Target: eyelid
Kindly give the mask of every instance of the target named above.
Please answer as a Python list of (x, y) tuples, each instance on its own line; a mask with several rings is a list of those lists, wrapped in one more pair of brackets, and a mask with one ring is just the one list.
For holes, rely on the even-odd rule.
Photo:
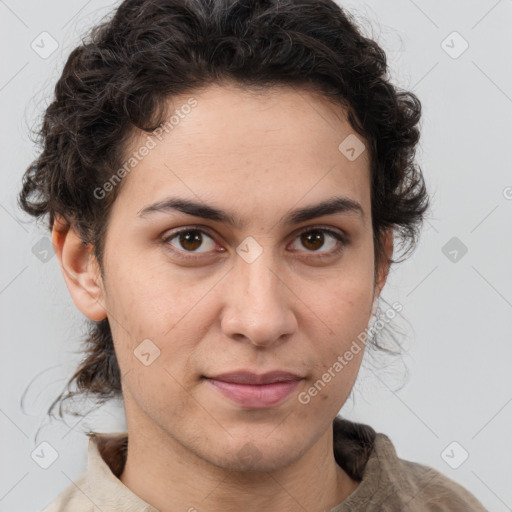
[(348, 234), (343, 230), (339, 228), (335, 228), (331, 226), (325, 225), (310, 225), (300, 228), (292, 234), (294, 238), (306, 232), (318, 230), (326, 232), (333, 235), (333, 236), (337, 236), (344, 239), (344, 243), (348, 241)]
[(206, 226), (198, 225), (190, 225), (172, 230), (167, 232), (162, 236), (161, 241), (167, 245), (170, 251), (182, 258), (182, 259), (189, 260), (200, 259), (198, 258), (204, 259), (205, 255), (210, 254), (206, 252), (198, 252), (198, 253), (183, 251), (175, 248), (171, 246), (169, 242), (183, 232), (192, 231), (197, 231), (205, 234), (215, 242), (215, 237)]
[(212, 238), (215, 236), (210, 232), (210, 228), (206, 226), (200, 225), (189, 225), (184, 227), (176, 228), (166, 232), (163, 236), (163, 240), (168, 240), (173, 238), (183, 232), (190, 231), (199, 231), (206, 234)]

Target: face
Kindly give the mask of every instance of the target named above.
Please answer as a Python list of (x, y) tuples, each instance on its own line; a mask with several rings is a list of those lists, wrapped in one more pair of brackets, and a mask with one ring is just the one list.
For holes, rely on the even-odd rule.
[[(133, 134), (126, 160), (138, 152), (137, 163), (127, 174), (112, 209), (105, 244), (104, 269), (100, 300), (110, 324), (120, 368), (129, 430), (148, 432), (171, 440), (189, 453), (226, 469), (243, 470), (247, 462), (263, 472), (285, 467), (312, 447), (326, 432), (351, 391), (360, 366), (363, 349), (341, 368), (335, 364), (368, 325), (374, 300), (384, 283), (387, 268), (381, 267), (380, 279), (375, 283), (370, 196), (370, 166), (368, 150), (353, 160), (337, 148), (346, 137), (355, 135), (342, 110), (315, 93), (290, 88), (274, 89), (256, 95), (228, 85), (214, 85), (195, 95), (174, 98), (170, 109), (181, 112), (171, 129), (159, 131), (149, 144), (146, 134)], [(255, 385), (254, 376), (267, 375), (267, 384)], [(314, 212), (310, 208), (329, 201), (331, 206)], [(87, 314), (89, 310), (84, 298), (78, 305)], [(323, 384), (310, 392), (320, 378)]]

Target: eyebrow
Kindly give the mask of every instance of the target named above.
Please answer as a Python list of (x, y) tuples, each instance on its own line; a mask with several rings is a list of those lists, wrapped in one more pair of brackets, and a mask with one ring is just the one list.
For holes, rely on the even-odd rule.
[[(178, 211), (189, 215), (220, 222), (241, 228), (243, 224), (240, 219), (231, 213), (209, 205), (181, 198), (175, 198), (171, 197), (149, 205), (141, 209), (137, 214), (138, 217), (145, 218), (157, 212), (169, 213), (173, 211)], [(304, 207), (293, 210), (285, 215), (283, 221), (286, 225), (299, 223), (319, 217), (329, 215), (342, 213), (349, 214), (357, 214), (364, 223), (364, 210), (360, 203), (348, 197), (336, 197), (317, 204)]]

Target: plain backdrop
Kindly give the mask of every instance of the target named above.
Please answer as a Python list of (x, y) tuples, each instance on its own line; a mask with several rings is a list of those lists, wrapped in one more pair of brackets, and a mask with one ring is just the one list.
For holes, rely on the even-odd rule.
[[(391, 438), (400, 457), (431, 466), (468, 488), (492, 512), (512, 511), (512, 337), (512, 168), (511, 164), (512, 74), (512, 0), (433, 0), (347, 1), (342, 2), (360, 21), (365, 33), (376, 39), (387, 53), (392, 77), (396, 84), (417, 94), (423, 104), (422, 137), (418, 155), (432, 198), (432, 211), (424, 227), (420, 243), (410, 259), (393, 269), (381, 297), (389, 304), (399, 301), (404, 307), (394, 324), (403, 330), (404, 358), (366, 359), (351, 397), (340, 412), (350, 419), (368, 423)], [(40, 511), (85, 470), (87, 460), (86, 428), (117, 431), (125, 428), (121, 403), (113, 404), (85, 417), (58, 422), (46, 422), (45, 412), (79, 362), (83, 319), (71, 300), (44, 228), (29, 220), (15, 205), (22, 174), (38, 151), (29, 138), (29, 128), (34, 127), (48, 102), (65, 60), (84, 32), (116, 5), (101, 0), (0, 1), (0, 126), (1, 156), (0, 219), (3, 243), (0, 258), (1, 369), (0, 374), (0, 511), (19, 512)]]

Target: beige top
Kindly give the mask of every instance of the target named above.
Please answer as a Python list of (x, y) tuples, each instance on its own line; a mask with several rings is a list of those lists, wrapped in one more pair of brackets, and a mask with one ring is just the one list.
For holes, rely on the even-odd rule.
[[(353, 478), (360, 482), (357, 488), (344, 501), (327, 512), (353, 512), (357, 511), (374, 512), (487, 512), (476, 498), (461, 486), (432, 468), (398, 458), (393, 445), (386, 435), (375, 432), (370, 426), (352, 422), (338, 417), (333, 421), (334, 453), (337, 463)], [(128, 432), (120, 433), (90, 433), (87, 470), (73, 484), (69, 485), (44, 512), (160, 512), (150, 505), (136, 495), (118, 479), (123, 470), (128, 446)]]

